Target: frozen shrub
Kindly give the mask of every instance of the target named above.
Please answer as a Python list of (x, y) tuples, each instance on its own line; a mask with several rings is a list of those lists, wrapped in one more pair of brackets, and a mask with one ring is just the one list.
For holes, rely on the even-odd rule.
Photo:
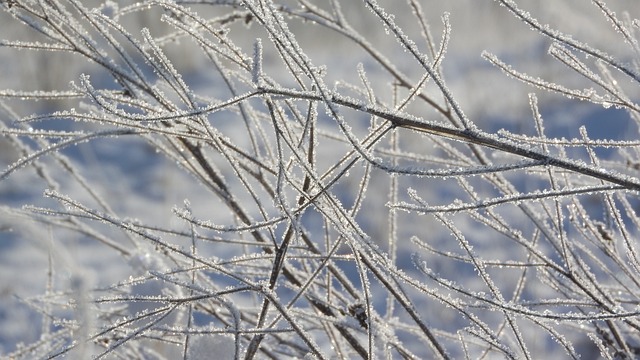
[[(0, 128), (5, 168), (2, 173), (3, 282), (16, 299), (1, 301), (31, 323), (30, 331), (4, 319), (2, 325), (25, 334), (17, 340), (0, 333), (3, 356), (18, 359), (51, 358), (207, 358), (213, 354), (230, 358), (530, 358), (543, 356), (633, 358), (640, 352), (640, 261), (637, 246), (640, 137), (638, 14), (612, 11), (600, 0), (582, 6), (599, 12), (586, 27), (614, 34), (603, 41), (567, 34), (537, 19), (531, 1), (469, 2), (460, 12), (489, 7), (506, 27), (513, 18), (528, 35), (526, 46), (548, 48), (547, 61), (535, 56), (520, 69), (517, 55), (524, 43), (506, 42), (483, 52), (483, 74), (447, 73), (460, 59), (444, 52), (456, 41), (450, 22), (459, 12), (445, 13), (435, 22), (430, 1), (311, 1), (236, 0), (156, 1), (0, 0), (1, 52), (4, 90), (0, 90)], [(529, 112), (501, 113), (519, 120), (502, 126), (464, 108), (476, 97), (487, 98), (486, 109), (500, 109), (518, 97), (501, 96), (517, 85), (529, 90)], [(548, 119), (543, 105), (555, 103), (571, 111)], [(20, 64), (37, 64), (39, 72), (10, 76)], [(537, 61), (544, 61), (551, 78), (534, 72)], [(490, 72), (506, 79), (498, 84), (483, 77)]]

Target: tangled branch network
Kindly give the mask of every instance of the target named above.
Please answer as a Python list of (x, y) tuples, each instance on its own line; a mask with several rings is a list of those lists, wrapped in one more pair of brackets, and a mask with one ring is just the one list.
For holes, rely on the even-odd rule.
[(577, 10), (560, 0), (546, 6), (526, 0), (462, 1), (444, 5), (437, 1), (203, 0), (114, 1), (44, 0), (0, 0), (0, 161), (1, 294), (0, 329), (0, 356), (15, 359), (209, 359), (212, 353), (228, 359), (439, 358), (531, 359), (539, 357), (629, 359), (640, 357), (640, 257), (638, 248), (640, 171), (640, 14), (634, 1), (585, 1)]

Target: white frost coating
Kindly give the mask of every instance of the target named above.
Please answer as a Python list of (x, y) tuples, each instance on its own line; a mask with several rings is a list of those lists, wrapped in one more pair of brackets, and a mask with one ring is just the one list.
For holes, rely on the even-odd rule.
[[(637, 104), (637, 22), (597, 0), (562, 12), (562, 23), (542, 24), (535, 19), (540, 12), (520, 10), (525, 1), (499, 1), (508, 11), (485, 11), (481, 2), (462, 0), (453, 7), (432, 2), (425, 14), (418, 0), (384, 10), (377, 1), (303, 0), (286, 5), (270, 0), (189, 2), (161, 0), (127, 4), (105, 0), (90, 10), (79, 0), (11, 0), (0, 4), (2, 57), (0, 64), (0, 200), (0, 283), (11, 284), (0, 304), (10, 317), (0, 317), (1, 356), (15, 359), (81, 357), (222, 358), (477, 358), (578, 358), (585, 344), (575, 340), (592, 338), (601, 352), (633, 358), (639, 338), (635, 326), (639, 274), (637, 196), (640, 189), (639, 108)], [(553, 29), (573, 27), (576, 14), (590, 17), (574, 38)], [(480, 36), (489, 41), (484, 57), (496, 67), (479, 64), (474, 42)], [(96, 282), (81, 282), (85, 266), (96, 276)], [(36, 64), (33, 74), (15, 71), (23, 63)], [(547, 53), (538, 52), (544, 42), (552, 44)], [(71, 270), (66, 259), (83, 264)], [(90, 313), (95, 324), (80, 321)], [(601, 11), (581, 11), (595, 4)], [(431, 37), (430, 26), (442, 35)]]
[(252, 80), (255, 86), (261, 87), (260, 86), (262, 75), (262, 64), (263, 52), (262, 43), (261, 39), (257, 39), (254, 44), (253, 68), (252, 73)]

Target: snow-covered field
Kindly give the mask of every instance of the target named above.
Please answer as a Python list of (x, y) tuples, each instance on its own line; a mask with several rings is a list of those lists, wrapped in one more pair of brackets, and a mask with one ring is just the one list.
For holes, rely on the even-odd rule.
[(345, 1), (54, 1), (0, 0), (0, 202), (0, 356), (18, 359), (55, 358), (103, 358), (178, 359), (239, 358), (256, 351), (255, 358), (435, 358), (625, 358), (640, 354), (638, 224), (640, 90), (640, 8), (635, 1), (518, 0), (512, 1), (466, 0), (409, 0)]

